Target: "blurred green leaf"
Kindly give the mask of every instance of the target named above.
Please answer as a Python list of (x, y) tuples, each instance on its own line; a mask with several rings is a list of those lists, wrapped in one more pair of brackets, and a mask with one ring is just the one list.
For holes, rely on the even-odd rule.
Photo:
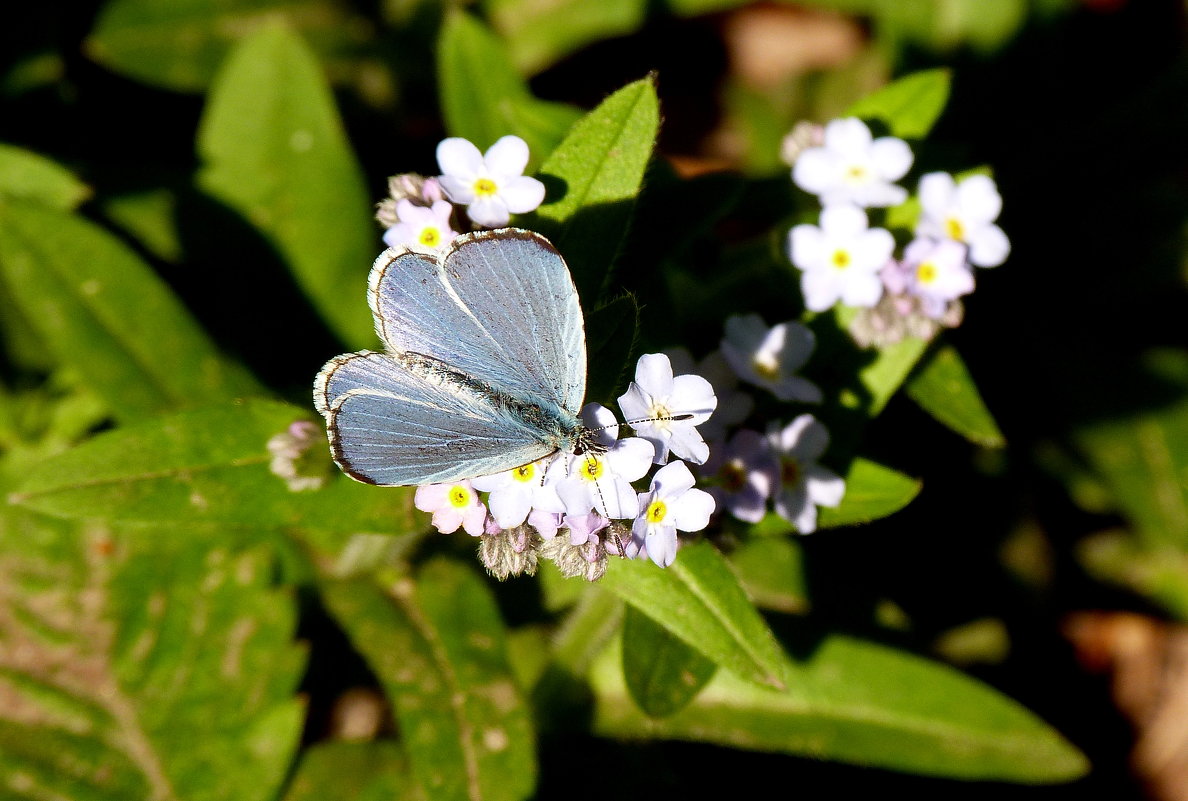
[(292, 422), (309, 418), (300, 408), (273, 401), (249, 400), (154, 419), (106, 432), (29, 470), (19, 489), (9, 501), (58, 517), (154, 522), (214, 523), (259, 528), (336, 532), (344, 537), (361, 532), (410, 534), (420, 530), (411, 510), (412, 489), (374, 487), (352, 481), (333, 467), (321, 435), (312, 445), (312, 455), (323, 463), (311, 466), (310, 473), (327, 478), (323, 489), (294, 491), (270, 469), (269, 439), (286, 431)]
[(1092, 576), (1102, 581), (1122, 586), (1159, 605), (1182, 622), (1188, 621), (1188, 555), (1174, 547), (1145, 547), (1141, 541), (1127, 532), (1103, 532), (1077, 543), (1076, 552), (1078, 560)]
[(91, 189), (66, 168), (47, 158), (22, 148), (0, 143), (0, 199), (19, 199), (43, 204), (64, 211), (72, 210), (90, 197)]
[(710, 543), (700, 542), (680, 550), (675, 563), (662, 570), (647, 560), (613, 560), (600, 584), (717, 664), (751, 682), (777, 688), (784, 686), (783, 654), (766, 623), (747, 597), (737, 578), (725, 560)]
[(171, 190), (164, 188), (156, 188), (148, 190), (128, 193), (107, 198), (102, 203), (103, 213), (119, 227), (134, 237), (146, 250), (164, 261), (176, 263), (182, 259), (183, 249), (176, 219), (177, 198)]
[(869, 120), (878, 120), (887, 126), (891, 135), (908, 139), (920, 139), (928, 134), (943, 111), (948, 100), (951, 81), (950, 72), (946, 69), (932, 69), (907, 75), (866, 96), (849, 107), (846, 116), (854, 116)]
[[(924, 340), (913, 337), (908, 337), (898, 343), (879, 348), (870, 348), (860, 352), (867, 360), (857, 371), (857, 377), (861, 391), (857, 394), (849, 390), (843, 390), (840, 399), (843, 406), (863, 411), (867, 418), (872, 419), (880, 413), (891, 398), (902, 385), (926, 351), (929, 343)], [(860, 310), (855, 308), (838, 306), (831, 313), (842, 331), (848, 331), (849, 326)]]
[(304, 653), (293, 641), (296, 612), (291, 594), (271, 588), (272, 559), (265, 549), (236, 552), (181, 535), (175, 527), (126, 535), (44, 519), (0, 506), (0, 736), (0, 769), (9, 798), (62, 798), (91, 800), (166, 799), (265, 801), (275, 798), (300, 739), (305, 708), (294, 694), (303, 671)]
[(339, 118), (330, 89), (315, 58), (297, 34), (280, 27), (269, 27), (252, 35), (236, 47), (213, 84), (198, 134), (198, 151), (205, 165), (197, 179), (204, 190), (240, 213), (267, 237), (288, 265), (297, 282), (333, 330), (353, 349), (376, 343), (366, 299), (366, 277), (372, 261), (382, 248), (378, 228), (373, 224), (366, 185)]
[(295, 774), (284, 797), (284, 801), (389, 801), (396, 799), (419, 801), (426, 798), (411, 779), (407, 758), (398, 743), (389, 741), (367, 742), (340, 741), (317, 744), (303, 753)]
[(483, 6), (494, 27), (505, 40), (519, 70), (525, 73), (536, 73), (563, 57), (595, 41), (630, 34), (643, 25), (647, 10), (647, 0), (603, 0), (595, 4), (584, 0), (562, 0), (558, 2), (540, 3), (533, 0), (485, 0)]
[(167, 286), (128, 248), (108, 232), (79, 217), (39, 205), (10, 201), (0, 203), (0, 277), (27, 319), (60, 361), (74, 367), (107, 403), (115, 417), (130, 423), (154, 412), (224, 400), (259, 391), (258, 385), (243, 368), (223, 357)]
[(908, 380), (905, 391), (917, 404), (943, 424), (974, 442), (989, 447), (1003, 447), (1006, 443), (994, 419), (985, 405), (968, 369), (954, 347), (946, 345), (929, 355)]
[(749, 597), (760, 607), (787, 613), (802, 613), (808, 610), (809, 601), (802, 553), (799, 543), (781, 535), (787, 532), (777, 532), (779, 536), (751, 536), (729, 554), (729, 559)]
[(344, 13), (344, 4), (324, 0), (113, 0), (104, 4), (84, 47), (89, 57), (112, 70), (147, 83), (179, 91), (203, 91), (210, 85), (225, 57), (238, 41), (265, 28), (282, 24), (299, 31), (324, 55), (345, 51), (357, 44), (368, 29)]
[(370, 581), (335, 582), (324, 585), (324, 596), (329, 608), (376, 675), (392, 703), (414, 779), (426, 797), (440, 801), (453, 800), (518, 801), (531, 795), (536, 779), (535, 745), (529, 713), (512, 677), (507, 659), (505, 630), (489, 588), (468, 569), (442, 559), (429, 562), (414, 579), (395, 579), (386, 593)]
[(619, 668), (617, 648), (611, 648), (597, 661), (590, 676), (595, 693), (594, 730), (604, 736), (631, 739), (672, 739), (715, 743), (743, 749), (786, 753), (951, 778), (1004, 781), (1034, 784), (1068, 781), (1084, 774), (1089, 766), (1083, 755), (1043, 722), (1014, 701), (948, 667), (874, 643), (834, 635), (815, 641), (806, 659), (787, 666), (788, 688), (781, 692), (746, 682), (723, 670), (683, 710), (658, 720), (646, 717), (631, 702)]
[(449, 135), (466, 138), (483, 151), (504, 135), (517, 135), (528, 144), (531, 156), (529, 164), (533, 166), (554, 149), (582, 113), (572, 106), (535, 99), (513, 63), (509, 48), (478, 20), (462, 11), (447, 15), (438, 44), (438, 76), (441, 108)]
[(627, 608), (622, 635), (623, 674), (632, 698), (643, 712), (653, 718), (665, 717), (678, 711), (691, 701), (712, 677), (717, 668), (715, 664), (634, 608)]
[(639, 318), (639, 308), (634, 296), (623, 295), (594, 310), (585, 322), (588, 355), (589, 373), (586, 397), (587, 401), (597, 401), (608, 405), (625, 385), (624, 379), (636, 341)]
[[(541, 167), (540, 175), (550, 190), (545, 202), (535, 214), (532, 227), (548, 237), (565, 257), (584, 303), (596, 302), (608, 280), (615, 257), (629, 227), (635, 200), (647, 168), (659, 127), (659, 105), (652, 78), (644, 78), (618, 90), (577, 123)], [(563, 187), (558, 196), (556, 186)]]

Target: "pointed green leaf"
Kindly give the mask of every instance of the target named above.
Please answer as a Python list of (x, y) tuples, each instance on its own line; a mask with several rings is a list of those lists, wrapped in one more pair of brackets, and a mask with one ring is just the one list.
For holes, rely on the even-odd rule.
[(507, 46), (480, 22), (466, 13), (456, 12), (447, 16), (438, 43), (438, 74), (441, 106), (447, 129), (451, 135), (466, 138), (483, 151), (504, 135), (517, 135), (529, 145), (530, 164), (536, 164), (555, 148), (581, 114), (579, 110), (564, 104), (542, 101), (532, 96), (527, 84), (517, 71)]
[(386, 594), (369, 580), (325, 584), (324, 599), (352, 642), (368, 662), (391, 701), (411, 767), (412, 776), (426, 797), (441, 801), (518, 801), (531, 795), (536, 779), (534, 739), (528, 710), (512, 678), (507, 659), (504, 626), (489, 589), (472, 571), (441, 559), (425, 565), (415, 580), (399, 579)]
[(914, 73), (894, 81), (850, 106), (845, 115), (880, 121), (886, 125), (893, 136), (911, 139), (920, 139), (927, 135), (943, 111), (948, 100), (951, 80), (950, 72), (946, 69), (932, 69)]
[(0, 203), (0, 275), (26, 317), (60, 361), (77, 369), (120, 419), (131, 422), (154, 412), (224, 400), (260, 390), (245, 370), (222, 356), (167, 286), (131, 250), (109, 233), (82, 218), (40, 205), (11, 201)]
[(545, 204), (538, 209), (531, 227), (549, 237), (565, 257), (584, 303), (596, 302), (609, 276), (611, 266), (629, 227), (635, 200), (650, 158), (659, 127), (659, 103), (651, 77), (631, 83), (616, 92), (578, 122), (541, 166), (540, 176), (548, 188)]
[(785, 679), (783, 653), (766, 623), (750, 601), (724, 558), (708, 543), (702, 542), (680, 550), (675, 562), (664, 570), (645, 560), (613, 561), (600, 584), (717, 664), (749, 681), (770, 687), (782, 687)]
[(175, 528), (124, 534), (43, 519), (0, 507), (0, 747), (0, 771), (10, 798), (62, 798), (113, 801), (153, 798), (162, 801), (266, 801), (276, 797), (300, 738), (305, 709), (294, 693), (303, 671), (304, 654), (293, 642), (296, 612), (291, 594), (271, 588), (272, 558), (264, 549), (238, 552), (207, 544)]
[(303, 753), (295, 774), (284, 797), (284, 801), (390, 801), (394, 799), (421, 801), (426, 797), (418, 793), (410, 775), (408, 761), (398, 743), (390, 741), (363, 742), (349, 741), (331, 741), (316, 745)]
[(84, 47), (89, 57), (117, 72), (150, 84), (180, 91), (203, 91), (211, 83), (221, 63), (237, 41), (279, 21), (300, 31), (324, 55), (347, 49), (359, 40), (360, 27), (345, 15), (342, 4), (319, 0), (114, 0), (104, 4)]
[(371, 263), (382, 249), (363, 175), (348, 142), (328, 84), (314, 55), (294, 32), (270, 26), (238, 44), (213, 84), (199, 130), (197, 147), (204, 166), (197, 179), (204, 190), (244, 216), (271, 242), (292, 272), (298, 284), (331, 327), (352, 349), (374, 345), (375, 337), (366, 300), (366, 280)]
[(665, 717), (678, 711), (691, 701), (712, 677), (718, 667), (635, 608), (627, 608), (622, 635), (623, 674), (632, 698), (643, 712), (653, 718)]
[(584, 0), (563, 0), (559, 2), (541, 3), (530, 0), (487, 0), (483, 5), (495, 28), (504, 38), (519, 70), (528, 73), (536, 73), (563, 57), (594, 41), (630, 34), (643, 25), (647, 10), (647, 0), (602, 0), (596, 4)]
[(1180, 621), (1188, 621), (1188, 555), (1174, 547), (1146, 547), (1140, 539), (1127, 532), (1117, 531), (1098, 534), (1081, 541), (1076, 548), (1077, 559), (1095, 579), (1123, 586), (1161, 606)]
[(342, 475), (330, 462), (327, 445), (320, 435), (311, 445), (308, 474), (326, 479), (322, 489), (294, 490), (270, 468), (269, 440), (308, 415), (303, 410), (276, 401), (251, 400), (158, 418), (106, 432), (29, 470), (18, 491), (8, 496), (10, 501), (54, 516), (147, 522), (217, 523), (260, 528), (294, 528), (306, 531), (338, 532), (344, 536), (360, 532), (405, 533), (418, 531), (411, 507), (412, 490), (362, 485)]
[(907, 394), (926, 411), (950, 428), (974, 442), (991, 447), (1004, 447), (1005, 441), (958, 352), (951, 346), (944, 346), (926, 358), (909, 380), (906, 387)]
[(1083, 755), (1043, 722), (1014, 701), (951, 668), (880, 645), (835, 635), (813, 640), (806, 661), (788, 666), (788, 689), (779, 691), (746, 682), (721, 670), (691, 703), (674, 715), (658, 720), (644, 716), (629, 699), (613, 647), (596, 664), (590, 676), (596, 696), (594, 730), (601, 735), (628, 739), (657, 738), (716, 743), (742, 749), (786, 753), (949, 778), (1004, 781), (1032, 784), (1068, 781), (1084, 774), (1089, 766)]
[(64, 211), (73, 209), (90, 197), (91, 190), (70, 171), (49, 159), (22, 148), (0, 143), (0, 199), (19, 199), (43, 204)]

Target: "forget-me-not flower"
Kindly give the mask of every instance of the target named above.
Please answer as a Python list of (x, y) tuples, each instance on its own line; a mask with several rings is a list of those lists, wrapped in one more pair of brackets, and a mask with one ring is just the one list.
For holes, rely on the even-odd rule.
[(840, 300), (849, 306), (870, 307), (878, 303), (883, 291), (883, 285), (878, 273), (892, 255), (894, 240), (889, 231), (879, 228), (868, 229), (866, 213), (851, 204), (825, 207), (820, 214), (820, 226), (801, 224), (792, 228), (788, 239), (791, 261), (802, 270), (801, 284), (806, 306), (811, 311), (824, 311)]
[(798, 154), (792, 172), (793, 181), (797, 186), (819, 197), (823, 206), (841, 203), (850, 203), (863, 207), (886, 207), (900, 204), (907, 198), (907, 191), (893, 183), (904, 177), (913, 162), (911, 150), (903, 140), (892, 137), (873, 139), (869, 128), (857, 117), (832, 120), (825, 126), (822, 146), (809, 148)]
[(637, 363), (635, 379), (618, 401), (626, 420), (639, 436), (651, 442), (655, 449), (654, 463), (661, 464), (667, 463), (670, 449), (676, 456), (698, 464), (703, 464), (709, 455), (709, 448), (695, 427), (708, 419), (716, 407), (717, 401), (712, 385), (705, 378), (694, 374), (674, 375), (669, 357), (662, 353), (642, 355)]
[(449, 202), (442, 200), (435, 201), (429, 206), (418, 205), (407, 199), (401, 199), (395, 203), (395, 211), (398, 221), (386, 230), (382, 239), (390, 248), (402, 245), (417, 245), (428, 248), (439, 250), (447, 247), (458, 234), (451, 228), (450, 219), (453, 207)]
[(782, 429), (774, 425), (769, 433), (772, 446), (779, 460), (781, 486), (775, 494), (774, 505), (776, 513), (794, 525), (799, 533), (808, 534), (816, 530), (818, 506), (835, 507), (839, 505), (845, 491), (845, 481), (835, 473), (816, 462), (828, 447), (829, 435), (825, 427), (810, 414), (799, 416)]
[(414, 504), (417, 509), (432, 514), (432, 525), (440, 532), (445, 534), (452, 533), (461, 527), (470, 535), (476, 537), (484, 534), (487, 511), (468, 479), (459, 481), (418, 486), (414, 496)]
[(551, 464), (549, 481), (556, 481), (556, 489), (568, 515), (583, 515), (594, 509), (603, 517), (617, 519), (633, 518), (635, 514), (635, 492), (630, 482), (643, 478), (653, 463), (654, 446), (644, 438), (634, 437), (617, 440), (618, 426), (612, 411), (593, 402), (582, 409), (581, 417), (587, 428), (598, 429), (599, 440), (607, 449), (603, 452), (587, 451), (581, 454), (562, 454)]
[(769, 328), (760, 316), (754, 313), (745, 315), (732, 315), (726, 319), (724, 336), (720, 344), (722, 355), (740, 379), (769, 390), (780, 400), (819, 403), (822, 399), (821, 390), (813, 383), (795, 374), (807, 361), (815, 346), (815, 335), (805, 326), (797, 322), (781, 323)]
[(919, 186), (919, 197), (922, 211), (916, 229), (916, 235), (938, 239), (948, 238), (966, 244), (969, 249), (968, 260), (974, 265), (981, 267), (994, 267), (1005, 261), (1010, 251), (1010, 243), (1005, 233), (994, 222), (1001, 211), (1002, 201), (993, 179), (984, 175), (973, 175), (956, 182), (949, 173), (939, 172), (923, 175)]
[(483, 154), (468, 140), (457, 137), (446, 138), (437, 146), (437, 161), (442, 172), (439, 181), (448, 199), (454, 203), (467, 206), (467, 214), (475, 224), (491, 228), (507, 225), (511, 213), (525, 213), (536, 209), (544, 199), (545, 187), (539, 180), (522, 175), (529, 158), (529, 149), (523, 139), (509, 135), (499, 139)]
[(694, 487), (695, 479), (686, 464), (678, 459), (659, 469), (653, 477), (649, 491), (638, 496), (638, 515), (633, 524), (633, 540), (643, 542), (648, 557), (660, 567), (667, 567), (674, 561), (677, 549), (677, 530), (689, 532), (702, 530), (707, 525), (715, 507), (714, 498), (708, 493)]

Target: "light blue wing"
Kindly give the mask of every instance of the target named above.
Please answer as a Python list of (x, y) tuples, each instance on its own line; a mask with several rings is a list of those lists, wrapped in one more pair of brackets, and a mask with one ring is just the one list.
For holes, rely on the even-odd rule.
[(391, 355), (370, 351), (341, 355), (327, 363), (315, 380), (314, 403), (326, 419), (331, 452), (342, 470), (356, 480), (379, 485), (412, 485), (444, 482), (501, 472), (546, 456), (554, 449), (540, 440), (539, 432), (489, 402), (482, 395), (427, 381), (403, 368)]
[(514, 397), (535, 402), (548, 402), (575, 415), (580, 409), (585, 394), (586, 354), (582, 313), (573, 281), (561, 256), (545, 238), (525, 230), (501, 229), (460, 236), (443, 256), (404, 248), (388, 250), (375, 262), (369, 280), (369, 299), (379, 337), (394, 353), (409, 351), (434, 356)]

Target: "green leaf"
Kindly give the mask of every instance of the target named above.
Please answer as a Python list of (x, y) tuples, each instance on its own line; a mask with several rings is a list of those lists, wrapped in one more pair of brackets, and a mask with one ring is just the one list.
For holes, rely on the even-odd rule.
[[(915, 498), (923, 485), (920, 481), (866, 459), (856, 458), (845, 475), (846, 490), (840, 504), (837, 508), (819, 507), (818, 528), (830, 528), (871, 522), (899, 511)], [(756, 527), (756, 533), (766, 536), (787, 534), (795, 530), (791, 523), (770, 512)]]
[[(798, 543), (783, 536), (785, 531), (778, 536), (751, 536), (729, 555), (730, 562), (748, 595), (760, 607), (787, 613), (803, 613), (809, 608), (808, 591), (802, 552)], [(771, 515), (777, 521), (779, 516)]]
[(132, 251), (108, 232), (74, 215), (39, 205), (11, 201), (0, 204), (0, 276), (25, 316), (60, 361), (75, 368), (105, 401), (120, 420), (131, 422), (156, 412), (224, 400), (260, 390), (244, 369), (223, 357), (167, 286)]
[(541, 166), (540, 176), (548, 188), (547, 202), (538, 209), (531, 227), (549, 238), (566, 258), (582, 299), (588, 305), (596, 301), (607, 283), (613, 261), (630, 225), (634, 206), (659, 128), (659, 105), (652, 78), (645, 78), (622, 87), (574, 125), (567, 137)]
[(14, 146), (0, 143), (0, 199), (18, 199), (39, 203), (64, 211), (72, 210), (90, 197), (91, 189), (66, 168), (36, 153)]
[(167, 262), (176, 263), (182, 260), (183, 248), (177, 222), (177, 199), (173, 191), (165, 188), (154, 188), (147, 190), (127, 193), (105, 199), (102, 204), (103, 211), (116, 225), (134, 237), (144, 248), (155, 256)]
[(991, 414), (985, 406), (974, 382), (958, 352), (951, 346), (944, 346), (929, 356), (910, 378), (906, 387), (907, 394), (922, 408), (948, 427), (972, 441), (990, 447), (1004, 447), (1005, 441)]
[(399, 745), (391, 741), (364, 742), (334, 741), (316, 745), (304, 752), (283, 801), (390, 801), (394, 799), (407, 799), (420, 801), (426, 797), (420, 794), (409, 773), (408, 761)]
[(1188, 621), (1188, 554), (1173, 547), (1148, 548), (1138, 539), (1127, 532), (1104, 532), (1077, 543), (1076, 552), (1078, 560), (1095, 579), (1125, 587), (1162, 607), (1181, 621)]
[(324, 75), (312, 53), (297, 35), (283, 28), (270, 27), (256, 33), (237, 46), (214, 82), (198, 133), (198, 151), (205, 165), (197, 179), (204, 190), (244, 216), (271, 242), (288, 265), (297, 282), (332, 329), (353, 349), (374, 345), (375, 337), (366, 300), (366, 283), (369, 266), (381, 249), (364, 178), (349, 144)]
[(530, 0), (485, 0), (484, 8), (494, 27), (505, 40), (519, 70), (525, 73), (536, 73), (565, 56), (592, 42), (633, 33), (641, 27), (646, 17), (647, 0), (603, 0), (597, 4), (584, 0), (562, 0), (543, 4)]
[(438, 44), (438, 75), (441, 107), (448, 133), (468, 139), (483, 151), (504, 135), (517, 135), (528, 144), (531, 157), (529, 164), (534, 164), (554, 149), (581, 114), (578, 109), (564, 104), (542, 101), (534, 97), (513, 63), (509, 48), (481, 23), (466, 13), (457, 12), (447, 15)]
[(902, 138), (915, 139), (925, 138), (943, 111), (948, 100), (951, 81), (950, 71), (941, 68), (916, 72), (895, 81), (851, 105), (845, 115), (880, 121), (887, 126), (891, 135)]
[(293, 641), (297, 613), (291, 594), (271, 587), (272, 555), (261, 549), (238, 552), (205, 543), (174, 527), (129, 535), (42, 519), (0, 506), (0, 695), (0, 769), (11, 797), (124, 801), (128, 799), (268, 801), (276, 796), (300, 739), (305, 708), (294, 694), (303, 672), (304, 653)]
[(815, 639), (806, 660), (787, 667), (788, 689), (779, 691), (746, 682), (721, 670), (691, 703), (674, 715), (658, 720), (646, 717), (630, 702), (613, 647), (597, 662), (590, 676), (595, 694), (594, 731), (604, 736), (629, 739), (671, 739), (715, 743), (736, 748), (792, 754), (943, 777), (1036, 784), (1067, 781), (1083, 775), (1089, 767), (1084, 757), (1060, 735), (1014, 701), (952, 669), (888, 647), (834, 635)]
[(323, 489), (292, 491), (284, 479), (270, 471), (269, 440), (308, 415), (302, 409), (274, 401), (250, 400), (162, 417), (106, 432), (31, 469), (10, 501), (54, 516), (147, 522), (181, 522), (341, 533), (406, 533), (419, 531), (411, 510), (412, 492), (408, 489), (375, 487), (354, 482), (334, 468), (321, 435), (313, 442), (308, 475), (326, 478)]
[(343, 5), (323, 0), (114, 0), (104, 4), (91, 33), (83, 45), (88, 56), (110, 69), (146, 83), (180, 91), (205, 91), (228, 53), (239, 40), (280, 22), (303, 33), (321, 54), (345, 51), (359, 41), (361, 28), (343, 12)]
[(472, 571), (442, 559), (428, 563), (414, 580), (396, 579), (387, 594), (370, 581), (337, 582), (324, 585), (324, 599), (352, 642), (367, 661), (391, 700), (414, 778), (426, 797), (441, 801), (456, 799), (495, 801), (518, 801), (531, 795), (536, 779), (534, 739), (528, 710), (514, 682), (507, 660), (505, 629), (489, 589)]
[(624, 622), (622, 637), (623, 674), (632, 697), (641, 710), (650, 717), (659, 718), (673, 714), (688, 704), (713, 676), (717, 666), (636, 609), (628, 608)]
[(784, 655), (766, 623), (750, 601), (724, 558), (708, 543), (703, 542), (681, 549), (675, 562), (664, 570), (645, 560), (613, 561), (600, 584), (720, 666), (751, 682), (772, 687), (784, 687)]
[[(860, 412), (868, 419), (876, 417), (902, 385), (926, 351), (929, 343), (924, 340), (909, 336), (898, 343), (879, 348), (871, 348), (854, 352), (855, 347), (846, 332), (860, 309), (839, 306), (817, 319), (821, 321), (815, 328), (833, 319), (844, 338), (847, 349), (845, 366), (849, 366), (857, 355), (860, 366), (856, 367), (859, 392), (848, 388), (840, 392), (840, 402), (844, 407)], [(837, 331), (830, 331), (825, 335), (834, 338), (838, 336)]]

